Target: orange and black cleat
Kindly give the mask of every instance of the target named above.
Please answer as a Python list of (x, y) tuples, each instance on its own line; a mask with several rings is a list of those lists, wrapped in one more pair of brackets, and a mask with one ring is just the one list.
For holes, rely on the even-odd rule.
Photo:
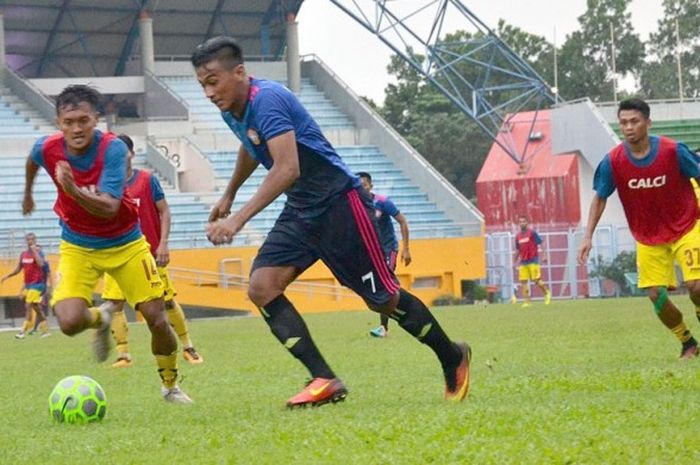
[(457, 346), (462, 354), (462, 358), (460, 363), (455, 370), (454, 377), (446, 375), (445, 399), (449, 401), (454, 401), (456, 402), (463, 401), (469, 392), (470, 382), (470, 365), (472, 354), (470, 346), (465, 343), (458, 343)]
[(330, 402), (335, 403), (342, 401), (346, 398), (348, 392), (345, 386), (339, 378), (328, 379), (322, 378), (313, 378), (302, 391), (288, 400), (286, 404), (288, 408), (305, 407), (309, 405), (315, 407), (323, 405)]
[(188, 363), (193, 364), (200, 364), (204, 361), (202, 356), (196, 351), (194, 347), (188, 347), (183, 349), (183, 356)]

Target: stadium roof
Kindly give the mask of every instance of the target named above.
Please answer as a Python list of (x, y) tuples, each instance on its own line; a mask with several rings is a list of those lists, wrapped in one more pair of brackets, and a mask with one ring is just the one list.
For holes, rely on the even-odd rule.
[(3, 0), (0, 4), (0, 11), (4, 16), (5, 41), (7, 64), (24, 77), (120, 76), (125, 74), (127, 62), (139, 56), (138, 24), (141, 11), (146, 11), (153, 19), (154, 46), (156, 59), (188, 59), (195, 46), (207, 38), (218, 35), (231, 35), (240, 42), (248, 59), (279, 59), (285, 48), (285, 21), (288, 13), (297, 14), (303, 0), (30, 0)]

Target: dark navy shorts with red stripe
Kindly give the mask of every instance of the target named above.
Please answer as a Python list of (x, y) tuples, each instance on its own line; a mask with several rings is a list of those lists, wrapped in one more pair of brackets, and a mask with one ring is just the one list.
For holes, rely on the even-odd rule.
[(382, 305), (399, 292), (399, 283), (393, 271), (388, 265), (380, 244), (372, 201), (363, 189), (353, 189), (335, 199), (322, 215), (312, 218), (300, 218), (292, 209), (285, 207), (260, 249), (254, 261), (252, 270), (263, 267), (284, 266), (294, 266), (302, 272), (320, 259), (324, 262), (342, 284), (351, 289), (370, 304)]

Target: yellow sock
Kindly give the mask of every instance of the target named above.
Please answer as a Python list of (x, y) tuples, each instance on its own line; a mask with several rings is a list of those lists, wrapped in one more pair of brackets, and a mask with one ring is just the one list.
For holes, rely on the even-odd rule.
[(48, 323), (46, 320), (44, 320), (39, 323), (39, 330), (42, 334), (46, 334), (49, 332)]
[(157, 363), (159, 375), (165, 388), (170, 389), (174, 387), (177, 383), (177, 375), (178, 371), (177, 366), (177, 351), (169, 355), (160, 355), (154, 354)]
[(33, 329), (36, 323), (37, 315), (37, 314), (36, 310), (32, 310), (31, 314), (31, 318), (29, 321), (29, 325), (27, 329), (28, 330), (29, 330)]
[[(180, 340), (183, 347), (192, 347), (192, 343), (189, 335), (188, 330), (183, 309), (175, 300), (171, 300), (170, 302), (166, 303), (166, 311), (168, 319)], [(167, 308), (168, 305), (171, 305), (171, 308)]]
[(120, 311), (112, 313), (111, 332), (116, 344), (116, 351), (120, 356), (129, 354), (128, 337), (128, 326), (126, 317), (124, 311)]
[(98, 307), (89, 307), (88, 310), (91, 314), (91, 318), (90, 322), (88, 326), (90, 328), (98, 328), (102, 326), (102, 315)]
[(700, 307), (696, 307), (696, 316), (698, 320), (699, 322), (700, 320)]
[(30, 318), (30, 320), (26, 320), (26, 318), (23, 323), (22, 329), (21, 331), (22, 333), (26, 333), (33, 328), (33, 322)]
[(692, 336), (685, 323), (681, 322), (680, 324), (675, 327), (671, 329), (672, 333), (678, 338), (681, 343), (687, 342)]

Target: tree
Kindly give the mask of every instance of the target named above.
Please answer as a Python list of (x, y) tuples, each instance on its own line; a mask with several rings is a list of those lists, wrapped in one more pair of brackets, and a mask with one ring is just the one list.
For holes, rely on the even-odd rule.
[[(588, 97), (596, 101), (613, 99), (613, 80), (631, 74), (636, 78), (645, 54), (644, 45), (634, 31), (628, 10), (631, 0), (588, 0), (586, 12), (578, 18), (581, 29), (569, 34), (561, 50), (559, 64), (560, 74), (559, 81), (560, 93), (568, 99)], [(611, 24), (615, 42), (615, 62), (616, 76), (612, 73), (611, 33)]]
[[(683, 97), (697, 97), (700, 93), (700, 38), (697, 33), (700, 28), (700, 0), (663, 0), (664, 15), (658, 22), (658, 31), (650, 35), (648, 44), (649, 60), (642, 67), (640, 83), (643, 95), (648, 98), (673, 98), (679, 96), (678, 81), (677, 54), (680, 50), (682, 67)], [(676, 22), (678, 22), (679, 42), (676, 37)]]

